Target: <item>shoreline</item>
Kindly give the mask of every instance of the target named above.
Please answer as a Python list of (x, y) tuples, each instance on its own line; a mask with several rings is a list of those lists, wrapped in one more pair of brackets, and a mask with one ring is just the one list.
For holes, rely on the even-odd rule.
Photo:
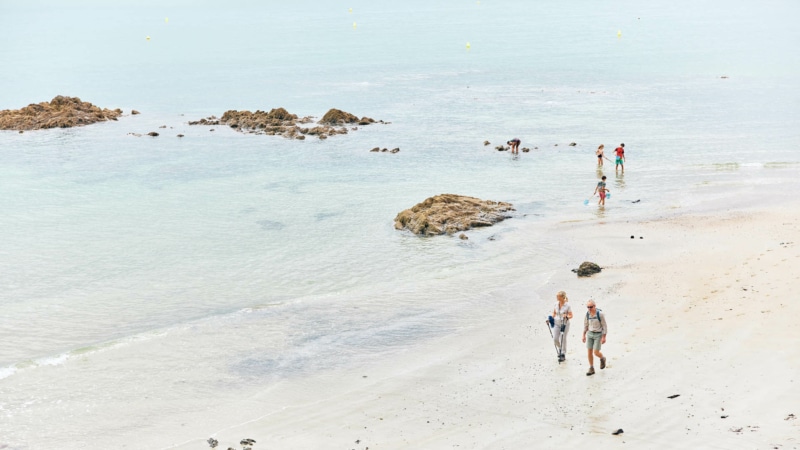
[[(373, 367), (339, 370), (284, 384), (259, 396), (258, 402), (276, 406), (265, 417), (213, 433), (222, 444), (250, 436), (267, 447), (304, 448), (324, 442), (355, 448), (405, 448), (412, 445), (428, 448), (516, 448), (553, 439), (553, 445), (591, 445), (614, 449), (622, 442), (638, 446), (755, 447), (800, 445), (794, 437), (800, 427), (794, 406), (800, 403), (796, 373), (800, 373), (800, 352), (787, 346), (794, 335), (789, 323), (800, 311), (800, 306), (789, 302), (793, 278), (785, 261), (800, 258), (800, 214), (793, 204), (766, 209), (663, 218), (635, 223), (644, 239), (626, 240), (616, 236), (615, 224), (598, 227), (583, 223), (556, 226), (555, 235), (572, 243), (605, 269), (587, 280), (560, 271), (535, 289), (539, 299), (532, 299), (524, 281), (508, 288), (513, 310), (506, 320), (490, 323), (415, 347)], [(586, 354), (580, 339), (582, 320), (572, 326), (566, 364), (558, 365), (543, 319), (557, 289), (566, 290), (579, 319), (585, 299), (591, 295), (608, 316), (610, 332), (604, 351), (609, 359), (608, 369), (586, 378)], [(786, 300), (766, 308), (760, 300), (764, 296)], [(196, 440), (166, 448), (193, 448)], [(621, 437), (610, 434), (619, 427), (626, 431)]]

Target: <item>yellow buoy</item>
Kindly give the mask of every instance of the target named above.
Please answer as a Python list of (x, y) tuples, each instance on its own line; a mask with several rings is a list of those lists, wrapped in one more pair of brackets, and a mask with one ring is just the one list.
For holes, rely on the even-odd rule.
[(466, 48), (469, 49), (471, 48), (471, 46), (469, 42), (466, 43)]
[(621, 35), (621, 30), (618, 30), (617, 36), (618, 38), (621, 37), (622, 33)]
[(169, 19), (167, 18), (169, 17), (165, 18), (165, 23), (168, 23)]
[(149, 39), (151, 39), (149, 35), (147, 37), (146, 35), (146, 40), (149, 41), (151, 40)]
[(349, 8), (349, 13), (352, 13), (353, 9), (352, 11), (352, 8)]
[(353, 24), (353, 28), (356, 29), (357, 27), (357, 25), (355, 21)]

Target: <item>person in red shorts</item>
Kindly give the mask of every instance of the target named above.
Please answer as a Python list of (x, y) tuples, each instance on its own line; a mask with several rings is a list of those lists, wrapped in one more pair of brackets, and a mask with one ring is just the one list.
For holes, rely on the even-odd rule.
[(615, 149), (616, 158), (615, 171), (616, 172), (620, 167), (621, 165), (622, 169), (622, 173), (624, 173), (624, 163), (625, 159), (624, 152), (624, 143), (621, 143), (620, 146)]
[(597, 183), (597, 185), (593, 195), (599, 194), (600, 199), (597, 205), (604, 206), (606, 197), (606, 193), (610, 191), (610, 190), (606, 188), (606, 181), (607, 177), (602, 175), (601, 181)]

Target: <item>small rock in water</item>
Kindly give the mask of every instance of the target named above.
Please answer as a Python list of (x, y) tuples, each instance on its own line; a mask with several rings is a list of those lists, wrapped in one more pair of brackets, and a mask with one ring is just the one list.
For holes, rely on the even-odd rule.
[(399, 148), (395, 148), (391, 150), (390, 153), (397, 153), (401, 150)]
[(185, 136), (183, 134), (179, 134), (178, 133), (177, 137), (181, 138)]
[(132, 115), (136, 115), (140, 114), (140, 112), (136, 110), (132, 110), (131, 113)]
[(159, 136), (159, 133), (152, 131), (154, 132), (150, 132), (146, 134), (149, 136), (155, 137)]
[(522, 152), (527, 153), (531, 150), (530, 149), (526, 147), (523, 147), (522, 150)]
[(459, 238), (462, 240), (467, 240), (469, 239), (467, 235), (463, 233), (459, 235)]
[(614, 435), (619, 435), (624, 433), (623, 429), (619, 428), (621, 429), (617, 429), (617, 430), (611, 433)]
[(165, 125), (163, 125), (158, 128), (164, 129), (168, 126)]
[(672, 399), (676, 398), (680, 396), (680, 394), (676, 394), (674, 395), (669, 396), (666, 398)]
[(381, 152), (387, 152), (388, 150), (387, 148), (383, 148), (382, 147)]
[(372, 149), (371, 148), (370, 152), (379, 152), (380, 150), (380, 148), (378, 147), (376, 147)]
[(218, 445), (218, 440), (217, 440), (213, 438), (209, 438), (207, 441), (211, 448), (216, 448)]
[(490, 145), (490, 141), (486, 140), (485, 142), (484, 140), (484, 146), (486, 146)]
[(574, 142), (572, 142), (568, 145), (571, 146), (575, 146), (578, 145)]
[(633, 235), (630, 236), (631, 239), (635, 239), (635, 236)]

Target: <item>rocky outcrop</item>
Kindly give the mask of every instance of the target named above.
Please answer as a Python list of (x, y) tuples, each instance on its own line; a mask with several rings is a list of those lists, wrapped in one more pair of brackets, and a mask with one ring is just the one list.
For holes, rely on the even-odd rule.
[[(231, 110), (227, 111), (219, 118), (212, 116), (195, 121), (190, 121), (188, 125), (227, 125), (238, 131), (247, 133), (282, 136), (286, 138), (302, 140), (310, 135), (322, 140), (334, 135), (348, 133), (347, 124), (368, 125), (376, 121), (366, 116), (360, 119), (355, 115), (336, 109), (329, 110), (316, 126), (310, 127), (300, 126), (314, 121), (310, 116), (300, 118), (296, 115), (290, 113), (285, 109), (280, 107), (272, 109), (268, 112), (258, 110), (254, 112)], [(358, 128), (353, 126), (352, 131)]]
[(333, 108), (332, 108), (322, 117), (318, 123), (329, 125), (342, 125), (349, 124), (368, 125), (376, 122), (374, 119), (367, 117), (363, 117), (360, 119), (355, 115)]
[(399, 230), (406, 229), (417, 235), (429, 236), (454, 233), (478, 227), (490, 226), (507, 218), (511, 217), (510, 212), (515, 210), (511, 204), (503, 202), (498, 202), (471, 197), (451, 194), (441, 194), (427, 199), (411, 208), (400, 212), (395, 219), (395, 228)]
[(598, 273), (602, 270), (597, 264), (590, 262), (586, 261), (581, 264), (578, 269), (571, 270), (576, 273), (580, 277), (585, 277), (590, 276), (596, 273)]
[(87, 125), (108, 120), (116, 120), (122, 114), (122, 110), (118, 109), (112, 110), (100, 108), (88, 102), (84, 102), (76, 97), (57, 96), (49, 102), (43, 102), (36, 104), (32, 104), (18, 110), (0, 110), (0, 130), (30, 130), (54, 128), (67, 128)]

